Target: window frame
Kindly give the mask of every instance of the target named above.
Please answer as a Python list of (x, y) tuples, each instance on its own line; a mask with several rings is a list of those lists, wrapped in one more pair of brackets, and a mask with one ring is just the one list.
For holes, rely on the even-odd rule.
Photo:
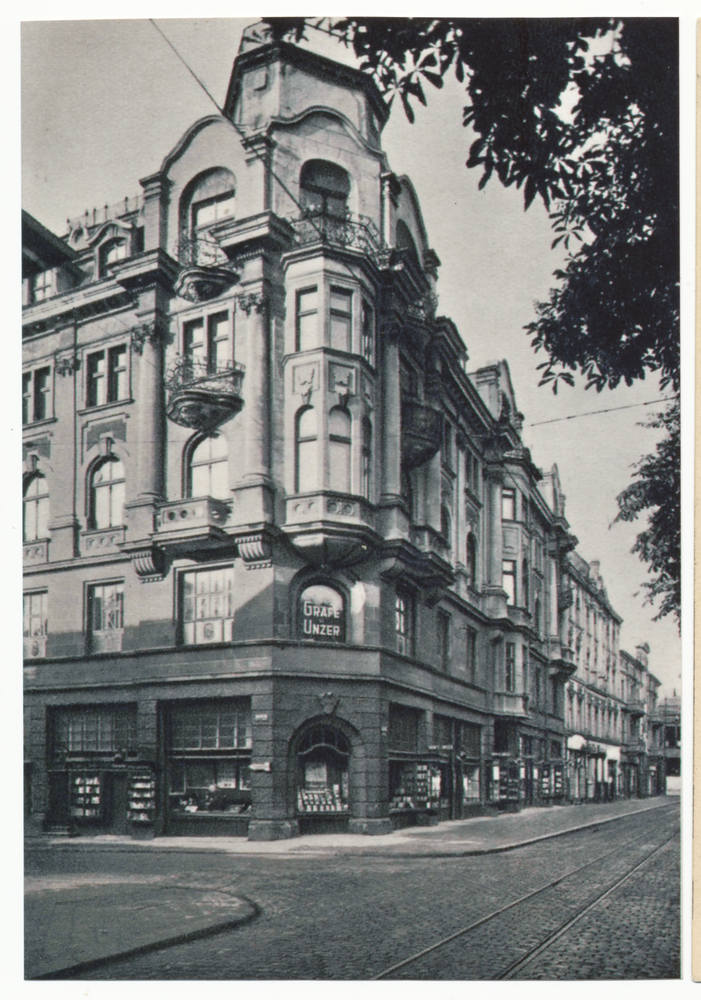
[[(31, 543), (45, 540), (50, 537), (49, 523), (50, 517), (50, 494), (47, 477), (40, 470), (36, 470), (25, 476), (23, 481), (22, 534), (23, 543)], [(32, 537), (28, 537), (27, 530), (27, 510), (31, 507), (36, 508), (34, 519), (36, 524), (36, 532)], [(42, 479), (46, 485), (46, 492), (27, 497), (27, 492), (33, 483)], [(39, 528), (40, 522), (46, 520), (46, 534), (41, 534)], [(40, 518), (40, 512), (42, 508), (42, 501), (45, 501), (45, 514)]]
[[(50, 420), (54, 418), (54, 370), (52, 364), (40, 364), (22, 371), (22, 423), (24, 427)], [(41, 377), (45, 377), (45, 383), (41, 382)]]
[[(227, 370), (234, 365), (234, 311), (228, 308), (214, 308), (201, 313), (184, 317), (181, 322), (179, 342), (181, 358), (191, 364), (195, 378), (199, 375), (211, 375)], [(225, 334), (217, 334), (217, 324), (225, 323)], [(201, 340), (196, 342), (192, 332), (201, 329)], [(222, 351), (219, 346), (223, 344), (227, 347)], [(197, 370), (201, 365), (201, 371)]]
[[(516, 560), (502, 560), (502, 589), (507, 593), (507, 606), (517, 607), (517, 565)], [(506, 584), (507, 579), (512, 581), (510, 589)], [(512, 569), (507, 569), (507, 567), (512, 567)]]
[(376, 341), (376, 329), (375, 312), (374, 308), (368, 300), (363, 296), (361, 308), (361, 352), (363, 357), (368, 364), (374, 367), (375, 363)]
[[(130, 361), (129, 346), (125, 341), (121, 343), (86, 352), (85, 361), (85, 409), (94, 409), (126, 401), (130, 398)], [(105, 364), (101, 371), (95, 370), (95, 366), (101, 361)], [(123, 374), (123, 380), (119, 377)]]
[[(124, 630), (124, 599), (125, 583), (124, 579), (110, 579), (102, 581), (90, 581), (85, 584), (86, 590), (85, 594), (86, 634), (88, 638), (90, 653), (121, 651)], [(107, 628), (103, 627), (95, 628), (96, 602), (98, 591), (102, 591), (102, 609), (100, 613), (101, 625), (105, 622), (104, 611), (106, 600), (104, 592), (110, 588), (115, 588), (117, 623)], [(109, 613), (115, 613), (112, 609)]]
[[(310, 350), (319, 349), (319, 320), (320, 286), (316, 285), (306, 286), (295, 290), (295, 352), (300, 353)], [(302, 321), (312, 316), (317, 316), (316, 325), (314, 329), (315, 335), (313, 344), (303, 344), (302, 335)], [(314, 308), (302, 308), (303, 296), (315, 294)], [(305, 333), (305, 337), (309, 337), (309, 333)]]
[[(184, 469), (185, 473), (184, 480), (183, 497), (189, 499), (195, 499), (201, 497), (209, 497), (222, 500), (231, 500), (231, 490), (229, 486), (229, 450), (227, 437), (221, 432), (210, 435), (197, 434), (188, 444), (185, 455)], [(224, 458), (218, 458), (196, 461), (195, 455), (205, 442), (214, 439), (224, 440), (225, 448)], [(223, 497), (217, 496), (212, 491), (212, 468), (217, 465), (226, 466), (227, 495)], [(193, 469), (209, 468), (209, 493), (204, 493), (195, 492), (193, 486)]]
[(501, 513), (502, 521), (516, 521), (517, 508), (516, 489), (509, 487), (502, 487), (501, 494)]
[(505, 642), (505, 656), (504, 675), (505, 691), (508, 693), (516, 693), (516, 643), (512, 642)]
[[(23, 591), (23, 638), (28, 639), (45, 638), (48, 634), (48, 588), (42, 588), (40, 589)], [(31, 607), (33, 599), (37, 597), (41, 599), (40, 617), (41, 621), (40, 631), (36, 632), (32, 630), (31, 620), (38, 616), (32, 613)], [(29, 623), (29, 628), (25, 628), (25, 623)]]
[[(353, 349), (354, 289), (338, 285), (329, 285), (328, 312), (328, 336), (327, 343), (330, 348), (346, 353), (351, 353)], [(347, 332), (345, 346), (339, 347), (334, 341), (334, 320), (345, 322)], [(348, 310), (341, 309), (332, 304), (335, 297), (345, 299), (348, 304)]]
[(477, 631), (469, 625), (465, 627), (466, 637), (466, 646), (465, 650), (466, 662), (466, 670), (470, 681), (474, 682), (476, 678), (477, 654)]
[[(329, 412), (328, 417), (328, 489), (344, 494), (351, 494), (353, 490), (353, 431), (354, 421), (351, 413), (345, 406), (333, 406)], [(332, 432), (332, 415), (336, 413), (342, 414), (347, 423), (348, 435)], [(335, 464), (332, 460), (332, 455), (338, 456), (343, 462), (342, 471), (345, 482), (333, 482)], [(344, 450), (340, 450), (338, 446), (342, 446)]]
[[(215, 643), (232, 643), (235, 617), (234, 591), (235, 587), (235, 564), (231, 562), (196, 568), (189, 567), (179, 571), (177, 581), (179, 599), (178, 604), (178, 621), (180, 645), (188, 648), (209, 645)], [(211, 598), (218, 592), (211, 589), (203, 592), (197, 590), (197, 577), (214, 574), (223, 573), (230, 583), (223, 588), (224, 602), (229, 604), (230, 615), (198, 617), (197, 610), (197, 598), (204, 596)], [(187, 618), (187, 607), (188, 597), (186, 590), (188, 577), (194, 578), (192, 597), (193, 618)], [(221, 621), (221, 639), (206, 635), (206, 625)], [(204, 623), (205, 633), (204, 638), (197, 639), (197, 622)], [(192, 623), (192, 640), (188, 638), (187, 625)]]
[[(315, 492), (320, 489), (320, 476), (318, 444), (319, 440), (319, 421), (318, 408), (306, 405), (300, 408), (295, 415), (294, 470), (294, 494)], [(302, 471), (306, 468), (301, 459), (301, 445), (315, 445), (311, 450), (315, 457), (314, 467), (315, 481), (313, 485), (305, 481), (303, 486), (311, 488), (302, 489)], [(310, 411), (314, 414), (315, 424), (315, 432), (313, 436), (309, 434), (302, 436), (300, 432), (303, 416)]]
[(445, 609), (439, 608), (436, 611), (437, 642), (439, 666), (443, 672), (448, 672), (450, 667), (451, 653), (451, 626), (452, 616)]
[[(93, 531), (109, 530), (125, 526), (124, 508), (126, 501), (126, 471), (122, 458), (113, 452), (109, 452), (91, 465), (88, 475), (87, 506), (87, 516), (88, 530)], [(119, 464), (123, 471), (123, 476), (119, 478), (112, 477), (103, 484), (95, 484), (95, 478), (101, 469), (105, 468), (109, 464)], [(104, 495), (108, 495), (109, 524), (98, 524), (98, 500)], [(115, 488), (122, 487), (121, 519), (113, 523), (114, 511), (114, 494), (119, 492)], [(104, 491), (100, 495), (97, 491)]]
[(394, 630), (396, 651), (402, 655), (413, 656), (414, 648), (414, 629), (413, 596), (410, 591), (397, 587), (394, 598)]

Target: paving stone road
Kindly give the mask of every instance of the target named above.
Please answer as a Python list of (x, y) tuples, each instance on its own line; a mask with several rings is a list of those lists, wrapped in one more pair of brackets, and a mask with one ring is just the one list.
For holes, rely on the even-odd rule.
[[(351, 980), (368, 979), (534, 889), (619, 846), (624, 849), (571, 880), (533, 900), (526, 908), (509, 911), (497, 925), (486, 925), (483, 934), (433, 954), (428, 962), (388, 976), (392, 979), (491, 979), (536, 943), (540, 930), (558, 927), (570, 915), (679, 828), (678, 810), (655, 810), (596, 829), (521, 848), (505, 854), (462, 858), (280, 857), (274, 858), (191, 854), (177, 856), (96, 852), (52, 858), (53, 864), (81, 866), (82, 871), (173, 877), (174, 868), (192, 884), (226, 891), (254, 902), (262, 912), (253, 923), (214, 936), (127, 959), (116, 960), (72, 978), (90, 980)], [(624, 979), (677, 978), (679, 974), (679, 882), (677, 845), (663, 852), (556, 943), (555, 947), (519, 972), (518, 979)]]

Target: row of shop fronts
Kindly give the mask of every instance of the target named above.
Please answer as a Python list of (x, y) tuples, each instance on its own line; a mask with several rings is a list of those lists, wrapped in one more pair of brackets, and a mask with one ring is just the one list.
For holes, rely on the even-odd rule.
[[(155, 740), (149, 749), (141, 745), (137, 704), (50, 707), (46, 713), (46, 761), (29, 763), (26, 774), (28, 802), (41, 803), (40, 786), (45, 783), (45, 801), (41, 812), (45, 828), (84, 833), (247, 836), (262, 816), (286, 822), (293, 833), (336, 831), (376, 832), (467, 817), (493, 809), (516, 811), (527, 806), (610, 800), (624, 796), (644, 796), (664, 791), (657, 779), (657, 767), (648, 760), (622, 761), (620, 748), (601, 745), (570, 737), (567, 757), (492, 753), (488, 726), (395, 703), (385, 705), (386, 714), (375, 716), (376, 753), (357, 728), (336, 713), (336, 699), (281, 741), (258, 741), (257, 727), (269, 722), (269, 713), (253, 711), (250, 697), (160, 703), (155, 710)], [(534, 742), (526, 736), (520, 745), (530, 751)]]

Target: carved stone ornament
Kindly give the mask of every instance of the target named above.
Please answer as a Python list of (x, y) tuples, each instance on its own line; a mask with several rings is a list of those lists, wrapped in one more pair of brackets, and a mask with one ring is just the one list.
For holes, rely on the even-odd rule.
[(318, 366), (314, 364), (295, 366), (293, 379), (294, 387), (294, 392), (301, 396), (305, 405), (309, 405), (310, 399), (312, 393), (318, 385)]
[(192, 265), (182, 270), (175, 284), (174, 291), (179, 297), (191, 302), (196, 303), (207, 301), (219, 295), (238, 280), (238, 274), (225, 267)]
[(331, 715), (335, 713), (340, 701), (340, 697), (335, 695), (332, 691), (327, 691), (317, 696), (322, 708), (322, 711), (327, 715)]
[(235, 296), (238, 306), (248, 317), (255, 308), (255, 313), (262, 314), (266, 306), (266, 296), (262, 293), (241, 293)]
[(136, 573), (142, 583), (157, 582), (161, 581), (164, 577), (165, 573), (164, 562), (162, 554), (156, 547), (150, 545), (131, 551), (129, 554)]
[(239, 554), (243, 560), (247, 570), (263, 568), (268, 568), (272, 566), (272, 556), (270, 540), (262, 532), (237, 538)]
[(133, 349), (137, 354), (142, 355), (145, 343), (155, 344), (163, 339), (163, 332), (161, 326), (158, 322), (141, 323), (131, 329), (131, 340)]
[(64, 355), (60, 357), (57, 356), (55, 362), (55, 369), (57, 373), (64, 377), (73, 374), (80, 369), (80, 357), (74, 355)]

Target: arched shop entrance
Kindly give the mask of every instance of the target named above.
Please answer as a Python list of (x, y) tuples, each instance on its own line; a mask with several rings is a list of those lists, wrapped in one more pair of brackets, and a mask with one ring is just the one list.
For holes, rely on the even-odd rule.
[(341, 832), (347, 830), (351, 811), (351, 770), (353, 751), (349, 736), (337, 725), (326, 720), (320, 720), (307, 725), (292, 743), (295, 813), (301, 833)]

